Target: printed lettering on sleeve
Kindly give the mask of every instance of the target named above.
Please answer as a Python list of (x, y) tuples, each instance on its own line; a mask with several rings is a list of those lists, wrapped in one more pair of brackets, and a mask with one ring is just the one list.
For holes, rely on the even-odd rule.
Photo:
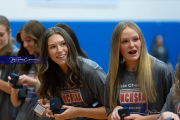
[(62, 97), (65, 104), (68, 105), (80, 107), (78, 106), (85, 106), (83, 107), (87, 106), (85, 102), (83, 100), (81, 94), (80, 89), (73, 89), (71, 90), (67, 90), (60, 92), (62, 93)]
[(177, 109), (177, 113), (180, 119), (180, 104), (179, 102)]
[(130, 112), (133, 113), (142, 114), (142, 115), (147, 113), (147, 103), (146, 99), (143, 94), (139, 89), (121, 89), (120, 91), (120, 95), (119, 97), (120, 103), (122, 107), (129, 107)]

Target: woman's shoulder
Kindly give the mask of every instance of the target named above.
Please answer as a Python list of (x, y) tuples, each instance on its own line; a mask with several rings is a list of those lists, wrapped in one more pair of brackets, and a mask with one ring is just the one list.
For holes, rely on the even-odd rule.
[(94, 69), (94, 70), (98, 69), (102, 69), (96, 62), (86, 58), (80, 57), (78, 57), (79, 63), (80, 61), (80, 66), (83, 68)]
[(106, 76), (106, 75), (103, 69), (95, 62), (89, 59), (84, 58), (82, 57), (78, 57), (79, 61), (80, 69), (81, 67), (81, 72), (86, 76), (91, 76), (92, 74), (97, 75), (99, 75)]
[(162, 61), (159, 60), (154, 57), (151, 56), (150, 58), (151, 58), (153, 65), (152, 63), (153, 67), (153, 71), (161, 71), (174, 73), (176, 72), (167, 65), (167, 64)]

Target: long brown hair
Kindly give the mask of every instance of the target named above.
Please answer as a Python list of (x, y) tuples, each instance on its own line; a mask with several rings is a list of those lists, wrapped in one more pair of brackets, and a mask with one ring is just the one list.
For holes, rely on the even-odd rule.
[[(3, 48), (2, 49), (0, 53), (0, 56), (9, 56), (11, 54), (12, 50), (11, 36), (10, 38), (9, 36), (8, 40), (8, 44)], [(6, 32), (9, 34), (7, 35), (11, 34), (10, 24), (8, 19), (4, 16), (0, 15), (0, 25), (2, 25), (6, 28)], [(0, 64), (0, 69), (3, 69), (5, 66), (5, 64)]]
[[(68, 88), (80, 88), (81, 85), (82, 87), (82, 83), (80, 80), (80, 69), (78, 61), (78, 54), (75, 46), (71, 38), (64, 29), (63, 29), (59, 27), (52, 27), (45, 32), (42, 38), (42, 42), (43, 46), (41, 46), (41, 56), (43, 56), (45, 60), (45, 64), (43, 64), (39, 65), (38, 75), (39, 81), (40, 79), (41, 84), (38, 90), (39, 96), (43, 98), (49, 98), (49, 95), (53, 97), (60, 97), (58, 96), (60, 93), (61, 89)], [(61, 35), (64, 39), (68, 48), (68, 54), (66, 60), (66, 62), (68, 66), (68, 73), (66, 76), (63, 72), (59, 65), (57, 64), (48, 57), (48, 41), (49, 37), (53, 35), (53, 34), (57, 34)]]
[(64, 29), (69, 35), (73, 41), (75, 45), (79, 56), (81, 56), (85, 58), (89, 59), (88, 55), (87, 55), (83, 49), (82, 49), (80, 45), (77, 37), (75, 33), (72, 29), (70, 29), (72, 28), (67, 25), (63, 23), (59, 23), (54, 26), (56, 27), (60, 27)]
[[(34, 40), (34, 51), (37, 56), (39, 56), (40, 52), (40, 50), (41, 38), (46, 29), (45, 29), (44, 25), (40, 22), (36, 20), (31, 20), (29, 21), (22, 26), (18, 32), (16, 38), (17, 41), (20, 45), (20, 49), (18, 53), (18, 56), (30, 56), (29, 52), (24, 48), (23, 43), (21, 39), (20, 33), (25, 32), (28, 36)], [(18, 68), (18, 71), (22, 72), (20, 73), (22, 74), (26, 74), (30, 71), (31, 67), (31, 64), (19, 64)]]
[(180, 100), (180, 80), (179, 82), (180, 78), (180, 56), (179, 54), (179, 59), (176, 69), (176, 79), (175, 86), (173, 90), (174, 95), (173, 99), (174, 97), (173, 101), (175, 104), (175, 102)]
[(129, 27), (135, 30), (138, 34), (140, 38), (141, 42), (141, 52), (138, 66), (137, 75), (137, 82), (139, 83), (140, 89), (144, 94), (148, 102), (155, 102), (156, 98), (156, 93), (152, 75), (152, 62), (150, 58), (150, 56), (147, 51), (145, 40), (141, 30), (136, 24), (130, 21), (126, 21), (118, 24), (114, 29), (111, 41), (111, 54), (109, 70), (110, 78), (110, 107), (113, 108), (117, 106), (117, 102), (116, 102), (118, 98), (118, 90), (120, 90), (121, 82), (124, 70), (123, 57), (120, 51), (120, 40), (122, 32), (125, 28)]

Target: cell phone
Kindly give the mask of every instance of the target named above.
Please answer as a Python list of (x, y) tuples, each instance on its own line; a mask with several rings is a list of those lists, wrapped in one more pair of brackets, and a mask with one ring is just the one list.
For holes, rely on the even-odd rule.
[(174, 118), (166, 118), (168, 119), (164, 119), (167, 120), (174, 120)]
[(126, 108), (118, 109), (118, 113), (121, 119), (122, 120), (124, 120), (124, 117), (129, 116), (130, 116), (129, 108), (128, 107)]
[(36, 104), (33, 109), (34, 111), (40, 115), (44, 115), (43, 114), (46, 110), (46, 108), (39, 103), (36, 103)]

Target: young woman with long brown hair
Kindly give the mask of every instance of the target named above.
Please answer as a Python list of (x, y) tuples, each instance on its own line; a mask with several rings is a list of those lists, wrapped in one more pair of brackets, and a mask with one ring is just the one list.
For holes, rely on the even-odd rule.
[[(42, 44), (45, 46), (41, 46), (41, 56), (45, 56), (45, 64), (41, 64), (39, 68), (38, 77), (41, 83), (38, 91), (39, 95), (42, 99), (61, 98), (61, 107), (67, 110), (61, 114), (56, 114), (52, 116), (56, 119), (54, 120), (67, 119), (107, 119), (105, 112), (104, 103), (104, 87), (105, 79), (106, 75), (103, 70), (98, 64), (91, 60), (78, 56), (78, 51), (77, 53), (76, 47), (72, 39), (65, 30), (59, 27), (54, 27), (47, 30), (44, 34), (42, 40)], [(41, 100), (40, 103), (48, 103), (42, 105), (49, 106), (49, 102)], [(98, 107), (93, 107), (94, 103), (98, 103)]]
[[(14, 107), (11, 102), (10, 97), (11, 92), (11, 88), (8, 84), (8, 77), (12, 71), (13, 72), (15, 70), (17, 65), (15, 64), (0, 64), (0, 118), (3, 120), (15, 120), (16, 116), (17, 108)], [(0, 15), (0, 56), (3, 57), (12, 56), (16, 56), (19, 49), (13, 45), (12, 46), (11, 39), (11, 31), (10, 24), (8, 20), (5, 16)], [(0, 59), (0, 60), (4, 60), (2, 59)]]
[[(15, 107), (18, 107), (19, 105), (19, 109), (18, 114), (16, 120), (37, 120), (41, 119), (41, 118), (37, 116), (35, 112), (33, 110), (33, 101), (37, 101), (37, 94), (36, 87), (37, 89), (39, 84), (40, 84), (37, 79), (37, 68), (36, 64), (19, 64), (17, 69), (17, 73), (20, 75), (19, 78), (18, 83), (23, 85), (23, 88), (27, 90), (27, 94), (25, 99), (18, 99), (18, 93), (19, 89), (12, 88), (11, 99), (11, 101)], [(20, 49), (18, 53), (18, 56), (39, 56), (40, 54), (40, 52), (41, 38), (46, 29), (45, 28), (43, 25), (43, 24), (36, 20), (30, 20), (22, 26), (17, 34), (16, 38), (18, 43), (20, 43)]]
[(119, 120), (120, 118), (117, 111), (122, 108), (127, 107), (129, 108), (131, 115), (125, 118), (128, 119), (133, 119), (138, 120), (145, 119), (152, 120), (157, 118), (166, 100), (167, 95), (175, 78), (175, 74), (173, 70), (169, 68), (166, 64), (149, 55), (146, 46), (144, 37), (139, 27), (134, 23), (129, 21), (125, 21), (118, 24), (115, 28), (112, 36), (111, 45), (111, 55), (110, 62), (109, 73), (106, 80), (105, 89), (105, 105), (108, 118), (114, 120)]

